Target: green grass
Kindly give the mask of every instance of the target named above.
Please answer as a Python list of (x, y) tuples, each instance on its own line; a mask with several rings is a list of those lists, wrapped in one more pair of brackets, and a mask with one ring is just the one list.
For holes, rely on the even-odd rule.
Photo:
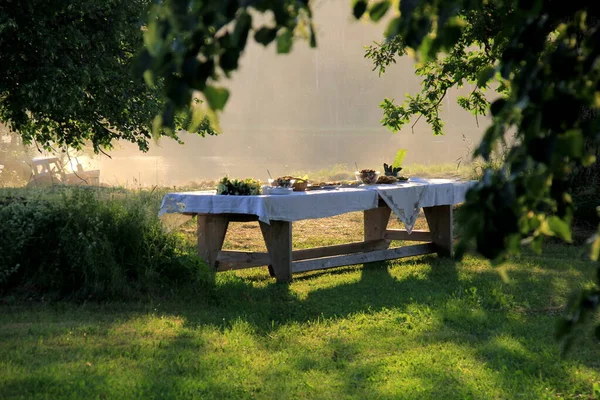
[[(511, 280), (505, 283), (487, 262), (469, 256), (461, 266), (433, 255), (297, 275), (290, 285), (276, 285), (263, 268), (218, 274), (214, 291), (164, 300), (150, 299), (142, 303), (77, 304), (67, 303), (42, 304), (4, 303), (0, 308), (0, 399), (138, 398), (260, 398), (264, 399), (423, 398), (591, 398), (600, 386), (600, 349), (588, 333), (563, 360), (559, 346), (553, 338), (553, 325), (571, 289), (590, 285), (593, 265), (579, 259), (580, 248), (553, 245), (544, 256), (526, 255), (505, 265)], [(230, 244), (241, 240), (252, 241), (253, 229), (242, 223), (228, 236)], [(323, 244), (324, 233), (315, 233), (300, 247)]]
[[(504, 282), (498, 271), (481, 259), (469, 255), (461, 265), (433, 255), (299, 274), (290, 285), (277, 285), (264, 268), (217, 274), (214, 287), (150, 296), (137, 302), (50, 302), (40, 297), (28, 301), (18, 297), (0, 297), (0, 399), (117, 399), (188, 398), (211, 399), (347, 399), (477, 399), (600, 398), (600, 346), (588, 328), (565, 358), (561, 357), (560, 344), (553, 339), (554, 326), (571, 291), (592, 285), (595, 265), (584, 260), (582, 247), (552, 244), (540, 256), (527, 253), (503, 266), (511, 280)], [(294, 249), (361, 240), (362, 213), (351, 213), (340, 216), (294, 223)], [(233, 223), (224, 243), (228, 249), (264, 250), (257, 223)], [(98, 195), (136, 201), (138, 194), (161, 200), (165, 187), (144, 194), (111, 188)], [(194, 241), (194, 222), (180, 228), (181, 240)], [(415, 228), (422, 230), (424, 221), (420, 220)]]

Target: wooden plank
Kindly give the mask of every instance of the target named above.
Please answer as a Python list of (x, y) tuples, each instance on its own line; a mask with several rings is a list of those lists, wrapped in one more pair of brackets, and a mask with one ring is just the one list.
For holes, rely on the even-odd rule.
[[(328, 246), (306, 249), (292, 251), (292, 260), (297, 261), (309, 259), (363, 252), (369, 252), (380, 248), (381, 244), (381, 240), (376, 241), (362, 242)], [(234, 270), (239, 269), (250, 268), (268, 265), (270, 264), (270, 255), (266, 252), (230, 251), (222, 250), (217, 257), (217, 261), (218, 271)]]
[(270, 255), (266, 252), (231, 251), (226, 251), (222, 250), (217, 257), (217, 272), (249, 268), (264, 266), (270, 264)]
[(432, 236), (432, 242), (435, 244), (438, 255), (451, 257), (453, 254), (453, 205), (441, 205), (443, 206), (425, 207), (423, 208)]
[(204, 259), (211, 268), (216, 268), (217, 262), (217, 257), (222, 247), (228, 227), (228, 218), (225, 216), (217, 214), (198, 214), (197, 219), (197, 246), (200, 257)]
[(387, 246), (387, 242), (381, 239), (376, 240), (365, 242), (357, 242), (345, 244), (320, 247), (308, 249), (296, 250), (292, 252), (292, 257), (293, 261), (297, 261), (316, 258), (320, 258), (330, 256), (341, 255), (362, 252), (368, 252), (382, 248), (382, 246)]
[(384, 234), (384, 238), (388, 240), (418, 241), (431, 242), (432, 240), (431, 232), (422, 230), (413, 230), (411, 234), (410, 234), (405, 230), (391, 229), (387, 229)]
[(259, 220), (260, 226), (271, 261), (271, 270), (277, 281), (281, 283), (286, 282), (290, 282), (292, 278), (292, 223), (288, 221), (281, 221), (271, 220), (269, 225)]
[(414, 245), (391, 249), (379, 250), (366, 253), (362, 253), (322, 258), (303, 261), (297, 261), (292, 264), (292, 270), (294, 273), (349, 265), (362, 264), (372, 262), (388, 260), (418, 255), (434, 253), (436, 249), (432, 242), (423, 244)]
[(381, 241), (378, 249), (385, 249), (389, 247), (389, 241), (382, 241), (390, 218), (391, 209), (386, 206), (364, 211), (364, 241), (367, 242), (379, 240)]

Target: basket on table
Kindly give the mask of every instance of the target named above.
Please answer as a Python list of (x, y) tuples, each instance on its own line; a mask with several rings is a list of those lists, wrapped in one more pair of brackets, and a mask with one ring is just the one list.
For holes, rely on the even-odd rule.
[(308, 180), (301, 178), (292, 178), (296, 181), (293, 184), (293, 191), (299, 192), (302, 191), (306, 191), (308, 184)]

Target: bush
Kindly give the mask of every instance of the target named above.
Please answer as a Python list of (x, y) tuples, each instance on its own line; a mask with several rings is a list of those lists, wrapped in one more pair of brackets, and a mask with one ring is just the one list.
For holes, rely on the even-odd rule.
[(147, 294), (163, 294), (180, 286), (190, 284), (206, 288), (214, 277), (190, 247), (179, 235), (164, 232), (157, 216), (159, 198), (148, 193), (117, 192), (86, 188), (55, 188), (48, 192), (27, 192), (19, 197), (0, 197), (0, 293), (19, 292), (32, 296), (44, 296), (95, 299), (138, 297)]
[(600, 205), (599, 197), (600, 199), (600, 145), (589, 142), (586, 142), (586, 152), (595, 155), (596, 161), (588, 167), (576, 167), (569, 177), (569, 185), (572, 195), (575, 208), (574, 216), (576, 224), (580, 226), (586, 226), (591, 230), (596, 230), (598, 224), (600, 221), (596, 208)]

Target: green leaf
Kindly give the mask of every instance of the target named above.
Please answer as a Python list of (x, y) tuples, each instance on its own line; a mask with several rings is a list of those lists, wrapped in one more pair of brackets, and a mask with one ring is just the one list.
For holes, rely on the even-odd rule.
[(581, 129), (572, 129), (559, 136), (558, 146), (559, 152), (566, 156), (573, 158), (579, 158), (583, 156), (584, 150), (584, 140)]
[(410, 18), (412, 13), (418, 4), (419, 0), (400, 0), (399, 9), (400, 9), (401, 17), (408, 19)]
[(370, 7), (369, 12), (369, 17), (370, 17), (372, 21), (377, 22), (386, 14), (390, 6), (391, 5), (389, 0), (384, 0), (377, 3)]
[(229, 91), (224, 88), (219, 88), (212, 86), (207, 85), (203, 91), (206, 98), (208, 104), (211, 109), (216, 110), (223, 110), (224, 107), (229, 97)]
[(458, 17), (451, 17), (447, 22), (443, 28), (440, 33), (440, 42), (443, 48), (448, 50), (452, 48), (459, 40), (466, 25), (466, 22), (462, 18)]
[(399, 149), (394, 160), (392, 164), (392, 167), (396, 167), (396, 168), (401, 166), (403, 162), (406, 155), (407, 151), (406, 149)]
[(256, 41), (264, 46), (266, 46), (272, 42), (276, 38), (277, 34), (277, 29), (273, 28), (262, 27), (255, 33), (254, 38)]
[(389, 22), (387, 26), (384, 34), (387, 39), (390, 39), (398, 35), (400, 31), (401, 22), (400, 17), (395, 17), (397, 18), (394, 18)]
[(497, 270), (503, 282), (503, 283), (507, 284), (510, 283), (510, 278), (505, 267), (504, 266), (500, 266)]
[(160, 137), (162, 129), (162, 116), (158, 115), (154, 118), (152, 126), (152, 136), (155, 142), (157, 142)]
[(482, 88), (487, 86), (487, 84), (493, 77), (496, 71), (496, 67), (488, 66), (481, 70), (478, 75), (477, 85)]
[(423, 62), (427, 62), (433, 60), (435, 56), (434, 43), (435, 45), (436, 39), (432, 36), (427, 35), (424, 39), (421, 44), (419, 48), (419, 52)]
[(232, 37), (233, 44), (241, 49), (245, 48), (248, 35), (250, 29), (252, 24), (252, 19), (250, 15), (245, 10), (238, 15)]
[(189, 132), (195, 132), (198, 128), (202, 122), (206, 115), (204, 111), (201, 106), (195, 106), (192, 111), (191, 120), (189, 124), (185, 129)]
[(591, 246), (590, 259), (593, 261), (597, 261), (600, 257), (600, 235), (596, 233), (593, 237), (594, 239)]
[(570, 226), (563, 220), (556, 216), (552, 216), (547, 219), (549, 229), (558, 237), (562, 239), (567, 242), (572, 242), (571, 231)]
[(530, 244), (530, 248), (537, 254), (541, 254), (542, 252), (543, 238), (541, 235), (534, 238), (533, 239)]
[(293, 32), (287, 28), (280, 32), (280, 33), (277, 37), (277, 54), (287, 54), (291, 50), (293, 42)]
[(150, 88), (154, 88), (155, 87), (153, 77), (153, 72), (150, 70), (146, 70), (145, 72), (144, 70), (143, 76), (144, 80), (146, 83)]
[(490, 106), (490, 110), (492, 115), (495, 116), (499, 115), (499, 114), (503, 109), (506, 106), (507, 102), (505, 99), (500, 98), (493, 102)]
[(240, 48), (232, 47), (226, 49), (224, 53), (220, 55), (219, 60), (219, 65), (226, 73), (237, 69), (239, 65), (238, 62), (241, 55)]
[(589, 167), (593, 165), (596, 161), (596, 157), (593, 155), (588, 154), (583, 158), (581, 162), (584, 167)]
[(147, 29), (144, 33), (144, 44), (150, 55), (155, 56), (159, 53), (161, 45), (161, 41), (158, 26), (158, 21), (152, 21), (147, 25)]
[(367, 1), (365, 0), (355, 0), (353, 6), (353, 14), (356, 19), (360, 19), (365, 12), (367, 8)]

